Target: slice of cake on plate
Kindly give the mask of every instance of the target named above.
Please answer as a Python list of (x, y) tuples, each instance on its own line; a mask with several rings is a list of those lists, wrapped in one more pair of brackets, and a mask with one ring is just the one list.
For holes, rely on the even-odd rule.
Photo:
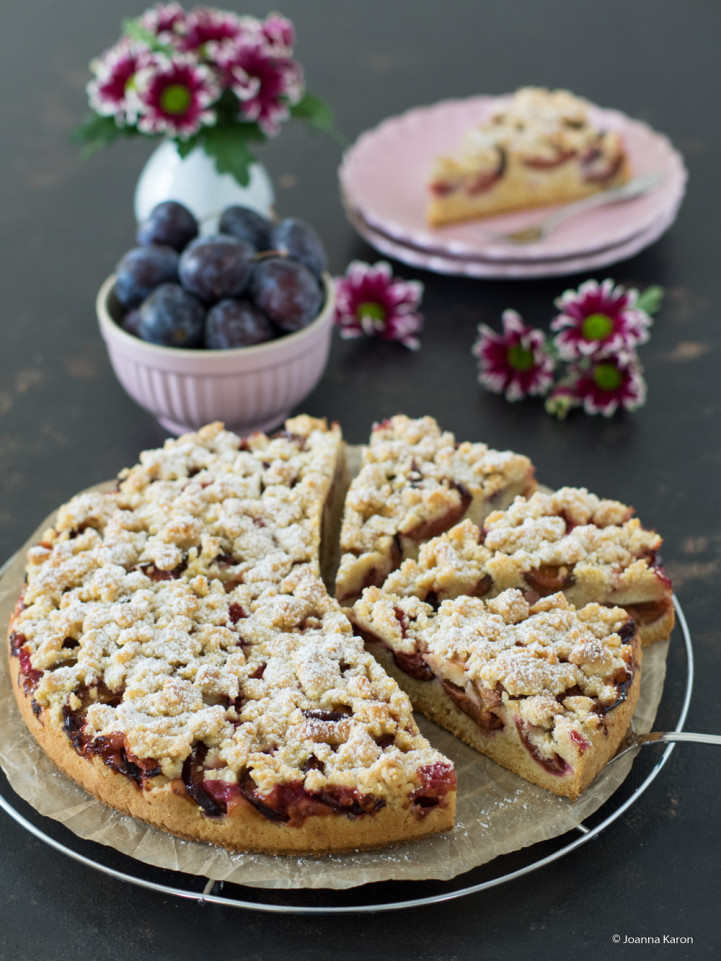
[(632, 618), (622, 609), (590, 604), (576, 611), (562, 594), (550, 595), (530, 606), (518, 590), (509, 590), (488, 601), (467, 596), (443, 601), (437, 611), (417, 598), (386, 593), (371, 586), (354, 606), (354, 618), (363, 630), (370, 649), (407, 690), (416, 709), (504, 767), (558, 795), (576, 799), (616, 752), (631, 720), (639, 692), (641, 655)]
[(522, 88), (509, 100), (500, 100), (499, 105), (480, 126), (468, 131), (457, 155), (436, 158), (430, 174), (427, 215), (430, 225), (437, 226), (550, 204), (566, 203), (626, 182), (630, 177), (630, 164), (621, 136), (613, 130), (600, 129), (591, 120), (588, 103), (564, 90), (549, 91), (541, 88)]
[(374, 426), (368, 446), (364, 449), (360, 471), (351, 483), (346, 500), (340, 536), (340, 560), (336, 581), (336, 597), (344, 604), (350, 604), (369, 585), (378, 584), (407, 557), (416, 557), (421, 544), (448, 529), (466, 516), (479, 524), (490, 511), (509, 505), (516, 495), (531, 493), (536, 487), (532, 465), (527, 457), (508, 451), (501, 452), (490, 449), (483, 443), (457, 443), (453, 434), (442, 430), (431, 416), (414, 419), (398, 415)]
[(637, 623), (642, 644), (667, 639), (674, 624), (672, 586), (657, 557), (663, 539), (655, 532), (643, 527), (631, 508), (614, 500), (602, 499), (582, 488), (564, 488), (552, 493), (536, 492), (529, 498), (518, 497), (508, 509), (491, 513), (479, 527), (468, 520), (422, 546), (417, 560), (409, 559), (387, 578), (382, 589), (390, 594), (413, 595), (436, 606), (444, 599), (466, 595), (490, 598), (510, 588), (520, 589), (530, 602), (559, 590), (577, 607), (593, 602), (624, 607)]

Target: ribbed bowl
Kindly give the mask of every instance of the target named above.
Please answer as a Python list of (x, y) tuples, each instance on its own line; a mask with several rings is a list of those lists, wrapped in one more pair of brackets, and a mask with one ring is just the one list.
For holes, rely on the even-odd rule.
[(242, 434), (268, 430), (282, 423), (319, 382), (327, 363), (333, 326), (334, 288), (330, 277), (324, 277), (326, 297), (322, 311), (306, 328), (264, 344), (226, 350), (184, 349), (153, 345), (127, 333), (116, 323), (122, 313), (114, 294), (115, 275), (111, 275), (100, 288), (96, 303), (99, 325), (116, 376), (130, 397), (156, 417), (163, 427), (175, 434), (196, 429), (209, 422), (220, 420), (230, 429)]

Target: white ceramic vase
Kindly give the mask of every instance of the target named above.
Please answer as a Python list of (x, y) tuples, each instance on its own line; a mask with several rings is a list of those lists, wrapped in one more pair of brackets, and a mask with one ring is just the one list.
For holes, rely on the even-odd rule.
[(180, 157), (173, 141), (163, 141), (153, 153), (144, 167), (137, 184), (134, 201), (135, 215), (138, 222), (145, 220), (155, 205), (163, 200), (176, 200), (187, 206), (201, 223), (201, 233), (216, 232), (219, 215), (225, 207), (235, 204), (249, 207), (266, 216), (270, 214), (275, 199), (273, 187), (265, 167), (257, 162), (250, 167), (250, 183), (244, 188), (229, 174), (218, 174), (213, 161), (199, 146), (184, 158)]

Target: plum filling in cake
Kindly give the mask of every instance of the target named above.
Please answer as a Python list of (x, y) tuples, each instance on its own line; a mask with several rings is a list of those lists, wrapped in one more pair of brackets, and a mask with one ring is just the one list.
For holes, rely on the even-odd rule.
[(531, 599), (536, 600), (540, 597), (555, 593), (570, 587), (576, 582), (572, 570), (565, 566), (544, 565), (532, 570), (524, 572), (523, 577), (532, 590), (527, 593), (537, 595)]
[(502, 691), (498, 689), (491, 689), (470, 685), (463, 687), (441, 678), (441, 684), (446, 693), (461, 711), (468, 716), (485, 732), (490, 732), (503, 729), (504, 723), (495, 710), (502, 705)]
[(623, 153), (619, 153), (609, 159), (601, 150), (596, 148), (590, 152), (588, 156), (581, 160), (581, 164), (583, 180), (587, 183), (602, 183), (611, 180), (619, 174), (625, 162), (625, 157)]
[(385, 801), (370, 794), (363, 794), (356, 789), (342, 785), (330, 786), (323, 791), (315, 792), (306, 790), (303, 780), (297, 779), (285, 784), (276, 785), (268, 794), (261, 794), (249, 770), (241, 772), (238, 782), (227, 782), (211, 775), (218, 772), (203, 770), (202, 765), (203, 752), (195, 750), (184, 766), (183, 783), (188, 794), (209, 817), (219, 817), (227, 815), (234, 805), (243, 801), (248, 803), (260, 814), (269, 821), (280, 822), (292, 827), (300, 827), (307, 817), (329, 815), (333, 813), (342, 814), (352, 819), (373, 814), (385, 806)]
[(10, 655), (18, 658), (23, 687), (26, 696), (31, 696), (36, 689), (43, 672), (35, 669), (32, 667), (30, 650), (27, 646), (27, 638), (23, 633), (17, 632), (13, 632), (10, 636)]
[(122, 694), (114, 694), (101, 683), (92, 688), (84, 688), (76, 692), (81, 706), (75, 709), (66, 704), (62, 708), (63, 728), (75, 751), (87, 759), (97, 756), (112, 770), (125, 776), (143, 789), (152, 778), (161, 774), (161, 769), (156, 760), (152, 758), (139, 758), (129, 750), (123, 731), (118, 731), (95, 737), (88, 733), (86, 726), (86, 715), (88, 706), (92, 703), (101, 703), (116, 707), (122, 699)]
[(646, 626), (651, 624), (665, 616), (672, 605), (672, 601), (668, 598), (661, 599), (652, 601), (623, 605), (631, 616), (639, 625)]
[(421, 815), (430, 809), (437, 806), (444, 806), (448, 800), (448, 795), (456, 789), (457, 781), (456, 773), (451, 764), (438, 761), (431, 764), (422, 766), (419, 770), (422, 785), (411, 794), (411, 800), (418, 808)]
[(518, 717), (514, 719), (519, 738), (531, 757), (546, 771), (551, 775), (561, 777), (570, 773), (572, 769), (568, 763), (556, 753), (547, 756), (541, 753), (531, 737), (534, 732), (541, 735), (546, 733), (543, 728), (532, 725)]
[(408, 653), (393, 650), (392, 655), (393, 660), (397, 667), (407, 675), (417, 680), (427, 682), (434, 680), (435, 676), (420, 652)]

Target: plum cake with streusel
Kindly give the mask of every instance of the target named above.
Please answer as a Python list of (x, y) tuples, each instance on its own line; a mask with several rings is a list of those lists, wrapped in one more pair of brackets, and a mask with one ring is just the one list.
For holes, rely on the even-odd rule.
[(549, 91), (541, 88), (522, 88), (509, 100), (502, 100), (484, 123), (467, 132), (458, 154), (436, 158), (430, 174), (427, 215), (430, 225), (436, 226), (495, 215), (499, 213), (571, 201), (626, 182), (630, 176), (630, 166), (622, 138), (617, 131), (601, 129), (590, 120), (588, 103), (564, 90)]
[(392, 595), (371, 586), (354, 606), (354, 618), (363, 630), (370, 648), (410, 694), (414, 707), (499, 764), (555, 794), (576, 799), (615, 753), (630, 723), (639, 692), (641, 651), (632, 618), (622, 609), (590, 604), (576, 610), (560, 592), (540, 599), (530, 606), (519, 590), (507, 590), (490, 600), (464, 596), (442, 602), (437, 610), (413, 596)]
[(624, 607), (638, 625), (640, 640), (644, 644), (668, 638), (674, 623), (672, 586), (658, 559), (662, 538), (655, 532), (644, 528), (629, 507), (617, 501), (602, 499), (581, 488), (562, 488), (552, 493), (536, 492), (530, 498), (518, 497), (507, 510), (490, 513), (480, 527), (467, 520), (422, 546), (418, 559), (409, 559), (387, 578), (382, 589), (392, 594), (414, 595), (436, 607), (443, 599), (466, 595), (490, 598), (510, 588), (520, 589), (530, 602), (559, 590), (577, 607), (591, 602)]
[(368, 446), (364, 449), (360, 471), (352, 481), (346, 498), (340, 537), (340, 562), (336, 579), (336, 597), (345, 605), (350, 605), (366, 586), (382, 584), (388, 574), (406, 558), (417, 557), (420, 544), (449, 529), (466, 516), (479, 524), (489, 512), (507, 506), (518, 494), (530, 494), (536, 487), (533, 468), (528, 458), (512, 452), (491, 450), (484, 443), (456, 442), (453, 433), (442, 431), (434, 419), (428, 416), (415, 419), (397, 415), (374, 426)]
[(456, 779), (453, 766), (420, 735), (407, 697), (369, 654), (320, 578), (319, 548), (322, 517), (342, 474), (340, 430), (309, 418), (295, 418), (278, 436), (241, 439), (215, 424), (143, 454), (139, 465), (121, 474), (116, 490), (81, 494), (60, 510), (56, 523), (29, 552), (26, 583), (9, 627), (11, 674), (19, 708), (31, 732), (55, 763), (88, 791), (111, 806), (179, 836), (246, 850), (274, 852), (324, 852), (376, 846), (452, 827)]

